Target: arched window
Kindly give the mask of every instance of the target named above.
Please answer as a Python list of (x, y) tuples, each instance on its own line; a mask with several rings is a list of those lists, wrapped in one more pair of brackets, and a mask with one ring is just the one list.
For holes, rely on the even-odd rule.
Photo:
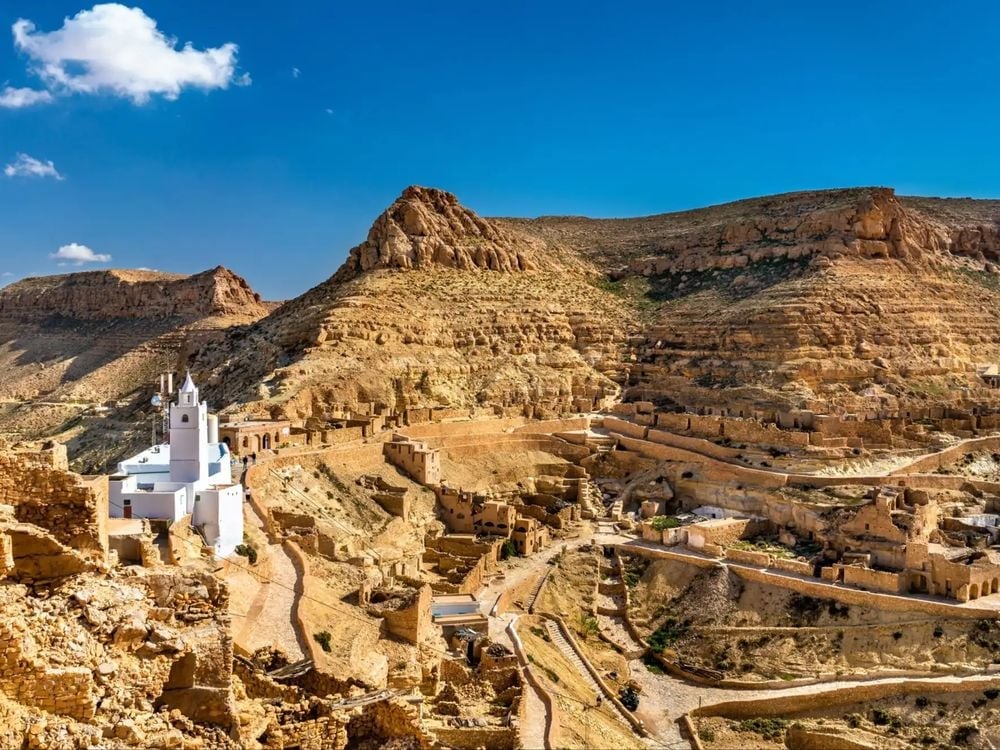
[(185, 414), (183, 416), (182, 414), (181, 422), (184, 423), (188, 423), (189, 421), (189, 415)]

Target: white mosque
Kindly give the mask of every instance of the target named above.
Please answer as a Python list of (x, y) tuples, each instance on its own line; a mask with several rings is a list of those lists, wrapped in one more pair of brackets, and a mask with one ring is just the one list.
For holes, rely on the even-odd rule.
[(118, 472), (110, 478), (109, 494), (110, 516), (117, 518), (141, 518), (177, 521), (190, 514), (192, 526), (197, 528), (219, 556), (228, 556), (243, 539), (243, 487), (232, 480), (231, 456), (227, 445), (218, 440), (218, 419), (208, 414), (207, 403), (199, 401), (198, 389), (188, 374), (169, 410), (169, 443), (156, 445), (118, 464)]

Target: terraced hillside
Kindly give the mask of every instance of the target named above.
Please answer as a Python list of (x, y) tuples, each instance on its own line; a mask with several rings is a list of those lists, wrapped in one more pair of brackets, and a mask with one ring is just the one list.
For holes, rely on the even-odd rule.
[[(202, 353), (196, 365), (213, 373), (221, 401), (264, 412), (302, 418), (373, 401), (396, 407), (439, 404), (515, 408), (546, 413), (570, 410), (624, 390), (623, 396), (698, 407), (737, 403), (756, 409), (810, 408), (817, 411), (894, 410), (908, 404), (953, 403), (958, 399), (989, 401), (976, 367), (1000, 360), (1000, 237), (994, 217), (1000, 215), (998, 202), (897, 198), (890, 188), (863, 188), (772, 196), (687, 212), (632, 219), (596, 220), (583, 218), (483, 219), (440, 190), (409, 188), (374, 224), (369, 235), (334, 276), (215, 351)], [(252, 364), (238, 356), (241, 346), (258, 353)]]

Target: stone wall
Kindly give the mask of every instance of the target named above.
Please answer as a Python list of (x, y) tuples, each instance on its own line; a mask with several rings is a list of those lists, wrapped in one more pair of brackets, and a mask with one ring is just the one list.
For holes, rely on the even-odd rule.
[(323, 716), (303, 721), (275, 720), (268, 728), (263, 750), (282, 750), (294, 748), (298, 750), (344, 750), (348, 744), (347, 717), (339, 714)]
[(434, 729), (434, 734), (443, 746), (460, 750), (514, 750), (521, 747), (517, 733), (512, 727), (486, 727), (464, 728), (440, 727)]
[(964, 441), (939, 452), (921, 458), (892, 471), (889, 475), (933, 473), (939, 468), (947, 466), (956, 462), (966, 455), (978, 452), (995, 452), (1000, 450), (1000, 437), (988, 437)]
[[(820, 580), (812, 580), (778, 574), (737, 564), (730, 569), (743, 579), (779, 587), (817, 598), (834, 600), (843, 603), (896, 612), (918, 612), (934, 616), (967, 619), (996, 619), (1000, 614), (995, 609), (965, 606), (900, 595), (891, 595), (840, 586), (833, 586)], [(681, 553), (665, 548), (655, 549), (626, 543), (615, 545), (621, 553), (656, 559), (669, 559), (702, 568), (714, 568), (720, 565), (718, 561), (694, 555)]]
[(95, 562), (104, 563), (107, 553), (108, 485), (106, 477), (87, 481), (79, 475), (10, 454), (0, 454), (0, 503), (14, 506), (16, 520), (33, 524), (49, 531), (62, 543), (76, 550)]
[(93, 673), (85, 667), (50, 668), (35, 659), (33, 643), (26, 623), (16, 620), (0, 620), (0, 690), (13, 700), (28, 706), (86, 721), (93, 718), (96, 706)]
[(842, 567), (844, 583), (869, 590), (880, 591), (890, 593), (900, 593), (906, 590), (906, 578), (895, 573), (880, 571), (854, 565)]
[(395, 610), (384, 610), (378, 614), (384, 619), (386, 629), (391, 635), (413, 644), (419, 644), (429, 637), (433, 632), (433, 617), (431, 608), (432, 598), (432, 591), (430, 585), (421, 586), (409, 606)]
[(94, 569), (95, 564), (75, 550), (64, 545), (51, 533), (34, 525), (21, 523), (7, 523), (0, 525), (0, 535), (3, 539), (4, 559), (3, 566), (7, 575), (22, 581), (49, 580), (77, 574), (86, 570)]
[(771, 556), (765, 552), (744, 550), (733, 548), (728, 548), (724, 551), (726, 560), (751, 564), (763, 567), (770, 567), (772, 560)]

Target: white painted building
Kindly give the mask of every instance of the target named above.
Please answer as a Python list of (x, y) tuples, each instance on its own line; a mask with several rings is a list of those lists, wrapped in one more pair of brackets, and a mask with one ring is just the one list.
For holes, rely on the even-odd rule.
[(109, 493), (110, 516), (120, 518), (144, 518), (177, 521), (190, 514), (192, 526), (199, 528), (206, 540), (220, 556), (230, 555), (243, 540), (243, 487), (232, 480), (231, 457), (227, 444), (218, 441), (218, 418), (208, 414), (207, 403), (199, 401), (198, 390), (189, 374), (177, 394), (177, 403), (170, 406), (169, 444), (156, 445), (120, 463), (116, 474), (110, 478)]

